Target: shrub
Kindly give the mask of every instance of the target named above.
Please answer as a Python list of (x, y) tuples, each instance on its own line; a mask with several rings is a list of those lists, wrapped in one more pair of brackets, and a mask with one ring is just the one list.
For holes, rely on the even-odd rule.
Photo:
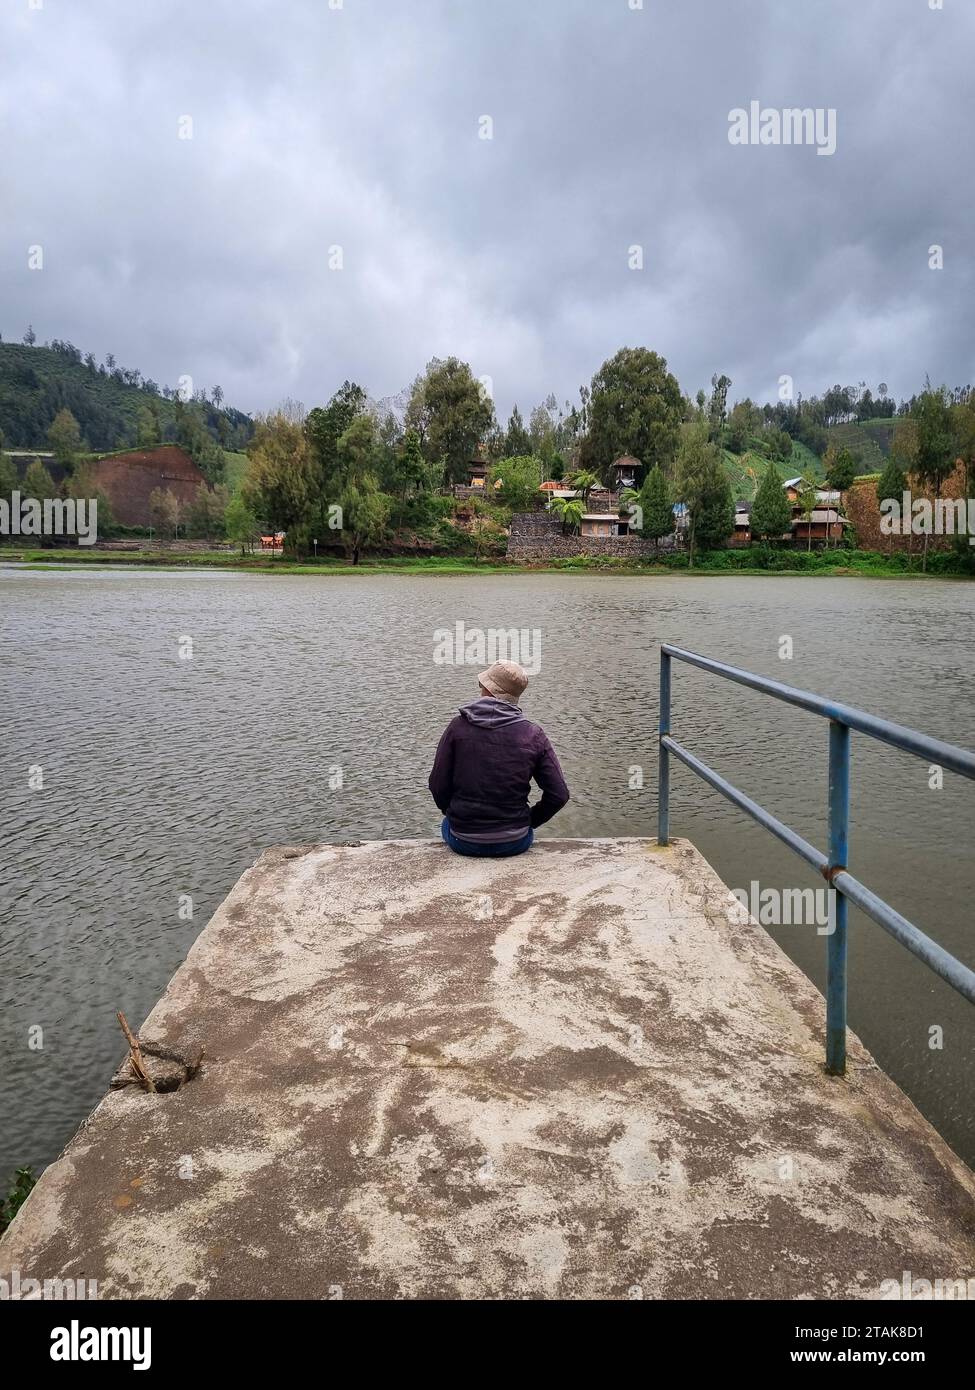
[(5, 1198), (0, 1198), (0, 1235), (10, 1225), (25, 1200), (36, 1183), (31, 1167), (23, 1167), (17, 1169), (14, 1174), (9, 1192)]

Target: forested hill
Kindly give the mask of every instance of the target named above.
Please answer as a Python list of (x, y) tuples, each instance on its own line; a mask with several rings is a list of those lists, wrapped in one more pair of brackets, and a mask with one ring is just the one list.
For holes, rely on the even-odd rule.
[(161, 386), (132, 369), (119, 366), (110, 354), (102, 365), (71, 344), (56, 341), (49, 346), (0, 343), (0, 427), (4, 449), (47, 449), (47, 433), (59, 411), (67, 407), (78, 422), (84, 445), (96, 452), (167, 442), (187, 443), (186, 435), (202, 431), (227, 450), (242, 450), (254, 431), (249, 416), (223, 404), (220, 387), (196, 391), (191, 400), (184, 402), (173, 388)]

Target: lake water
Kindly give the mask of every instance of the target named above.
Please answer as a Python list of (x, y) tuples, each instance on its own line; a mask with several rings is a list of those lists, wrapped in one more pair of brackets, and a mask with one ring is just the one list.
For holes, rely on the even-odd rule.
[[(138, 1027), (230, 885), (267, 845), (349, 838), (429, 837), (440, 830), (425, 784), (437, 738), (458, 704), (476, 695), (475, 668), (434, 662), (437, 629), (528, 627), (541, 637), (541, 665), (523, 704), (546, 727), (562, 761), (574, 799), (542, 834), (583, 837), (655, 834), (658, 643), (666, 640), (853, 704), (971, 748), (975, 746), (975, 585), (810, 578), (556, 575), (273, 577), (226, 573), (28, 572), (0, 568), (0, 691), (4, 754), (0, 779), (0, 1053), (0, 1180), (24, 1162), (39, 1170), (55, 1157), (104, 1090), (124, 1050), (114, 1017), (118, 1008)], [(975, 785), (949, 775), (942, 790), (930, 789), (927, 765), (854, 734), (851, 868), (962, 960), (975, 964), (971, 894), (975, 884)], [(850, 1021), (854, 1029), (960, 1154), (975, 1162), (975, 1133), (970, 1108), (975, 1011), (876, 926), (851, 913)], [(826, 722), (683, 666), (674, 670), (673, 735), (807, 837), (825, 848)], [(795, 857), (679, 765), (673, 767), (671, 833), (692, 839), (731, 887), (822, 886)], [(770, 930), (822, 989), (826, 939), (805, 925)], [(43, 768), (43, 789), (28, 789), (29, 768)], [(193, 921), (180, 917), (181, 894), (193, 898)], [(792, 637), (793, 659), (779, 659), (781, 638)], [(629, 786), (641, 766), (645, 788)]]

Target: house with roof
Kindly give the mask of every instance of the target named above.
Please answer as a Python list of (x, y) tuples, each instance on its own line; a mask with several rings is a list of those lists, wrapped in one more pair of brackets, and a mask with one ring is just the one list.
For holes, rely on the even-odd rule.
[(544, 495), (547, 503), (556, 498), (571, 500), (581, 496), (579, 492), (571, 487), (565, 480), (549, 480), (540, 484), (540, 490)]
[(844, 529), (850, 525), (849, 519), (840, 514), (839, 507), (841, 496), (839, 491), (827, 488), (815, 487), (815, 506), (808, 515), (804, 512), (800, 499), (805, 490), (812, 485), (801, 475), (783, 482), (783, 486), (792, 505), (791, 536), (794, 542), (808, 545), (813, 541), (822, 543), (842, 539)]
[[(801, 475), (783, 482), (783, 487), (792, 506), (792, 513), (789, 532), (783, 533), (781, 539), (808, 546), (812, 542), (823, 544), (842, 538), (845, 529), (851, 522), (839, 512), (840, 493), (831, 489), (816, 488), (814, 508), (809, 516), (805, 514), (799, 499), (809, 484)], [(751, 519), (752, 502), (740, 498), (735, 504), (734, 532), (729, 543), (736, 546), (746, 545), (752, 542)]]
[(797, 543), (808, 544), (812, 541), (824, 542), (842, 539), (845, 528), (850, 525), (849, 520), (841, 515), (835, 507), (818, 507), (813, 509), (807, 518), (800, 509), (798, 515), (794, 514), (791, 526), (792, 539)]
[(735, 511), (734, 532), (729, 542), (733, 545), (743, 545), (751, 543), (751, 510), (752, 504), (749, 500), (740, 499), (735, 502)]
[(582, 514), (580, 525), (580, 536), (585, 537), (625, 537), (631, 535), (628, 517), (622, 517), (611, 512), (603, 511)]

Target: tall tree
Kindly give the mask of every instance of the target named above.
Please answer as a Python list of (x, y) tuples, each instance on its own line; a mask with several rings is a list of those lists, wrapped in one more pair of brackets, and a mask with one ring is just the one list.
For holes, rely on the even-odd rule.
[(531, 452), (542, 459), (545, 476), (551, 476), (551, 469), (557, 449), (556, 422), (557, 401), (554, 395), (550, 395), (545, 402), (535, 407), (531, 414), (528, 428), (531, 441)]
[(533, 452), (532, 440), (524, 425), (523, 419), (516, 403), (509, 419), (505, 439), (505, 456), (509, 458), (530, 456)]
[(77, 420), (70, 410), (65, 407), (59, 410), (47, 432), (47, 436), (56, 461), (69, 473), (73, 470), (81, 449), (81, 432)]
[(678, 495), (688, 509), (689, 563), (693, 566), (696, 551), (717, 545), (731, 534), (734, 528), (734, 501), (718, 448), (709, 438), (708, 422), (700, 421), (685, 426), (678, 455), (676, 484)]
[(778, 539), (789, 530), (791, 519), (791, 506), (779, 476), (773, 464), (769, 462), (759, 485), (751, 511), (750, 526), (752, 534), (764, 539)]
[(725, 374), (714, 374), (711, 379), (712, 391), (708, 406), (709, 432), (710, 437), (713, 442), (719, 442), (727, 413), (727, 395), (732, 382)]
[(302, 426), (277, 413), (257, 418), (254, 438), (249, 449), (250, 463), (241, 489), (246, 503), (262, 522), (275, 532), (285, 531), (288, 548), (299, 554), (305, 538), (300, 527), (306, 522), (312, 497), (312, 474), (309, 442)]
[(516, 512), (530, 511), (539, 494), (540, 476), (539, 460), (530, 455), (500, 459), (489, 471), (488, 480), (492, 490), (495, 483), (501, 481), (500, 495), (502, 502)]
[(405, 420), (407, 429), (414, 429), (419, 436), (424, 454), (428, 461), (442, 468), (446, 481), (454, 483), (466, 480), (468, 466), (480, 443), (486, 438), (494, 422), (493, 404), (471, 372), (470, 366), (453, 356), (443, 361), (435, 358), (427, 365), (425, 374), (414, 382)]
[(342, 519), (342, 533), (354, 565), (359, 565), (362, 549), (379, 541), (383, 536), (389, 516), (391, 500), (387, 495), (379, 491), (374, 475), (368, 475), (361, 480), (346, 487), (341, 495)]
[(52, 500), (58, 496), (58, 490), (49, 472), (40, 460), (34, 459), (27, 468), (22, 489), (24, 496), (35, 499), (39, 501)]
[(849, 449), (844, 447), (832, 457), (827, 456), (826, 477), (830, 488), (839, 494), (837, 510), (838, 515), (842, 512), (844, 495), (853, 484), (857, 474), (857, 459)]
[(241, 547), (241, 553), (251, 549), (259, 532), (257, 519), (239, 491), (228, 502), (224, 518), (225, 530), (227, 539)]
[(957, 453), (963, 464), (965, 472), (964, 494), (967, 500), (973, 497), (975, 486), (975, 390), (967, 388), (953, 407), (953, 423)]
[(152, 526), (162, 539), (172, 539), (177, 532), (179, 520), (179, 507), (178, 500), (171, 490), (157, 487), (149, 495), (149, 512)]
[(740, 454), (746, 450), (751, 436), (757, 433), (760, 427), (761, 413), (749, 398), (736, 403), (728, 417), (727, 430), (727, 446), (733, 453)]
[(338, 442), (338, 472), (341, 479), (340, 505), (343, 541), (351, 555), (353, 565), (359, 565), (361, 549), (381, 539), (389, 517), (392, 499), (380, 490), (377, 477), (381, 461), (381, 448), (375, 418), (368, 412), (355, 417)]
[(337, 504), (341, 483), (339, 475), (339, 440), (355, 419), (365, 411), (367, 399), (366, 391), (356, 383), (346, 380), (325, 407), (316, 407), (308, 413), (304, 427), (309, 446), (311, 502), (314, 523), (322, 532), (328, 527), (328, 506)]
[[(939, 499), (945, 482), (955, 468), (957, 455), (955, 422), (953, 418), (949, 394), (944, 386), (934, 389), (928, 384), (911, 411), (916, 430), (917, 449), (914, 473), (923, 484), (934, 491), (935, 499)], [(930, 528), (926, 528), (924, 537), (922, 569), (926, 569)]]
[(402, 496), (405, 497), (411, 489), (415, 492), (423, 490), (430, 479), (429, 468), (423, 456), (418, 434), (413, 429), (406, 433), (402, 448), (399, 453), (395, 474)]
[(659, 540), (675, 531), (675, 520), (670, 486), (662, 470), (657, 466), (649, 471), (640, 491), (638, 501), (642, 516), (642, 526), (639, 533), (646, 539), (653, 539), (655, 543), (655, 550), (659, 551)]
[[(885, 501), (895, 501), (899, 510), (903, 508), (903, 498), (908, 486), (907, 475), (900, 463), (897, 454), (892, 451), (888, 457), (876, 487), (878, 507)], [(892, 550), (894, 533), (892, 529), (888, 537), (888, 555)], [(910, 520), (909, 516), (905, 519)]]
[(658, 465), (666, 472), (670, 468), (679, 444), (683, 402), (677, 379), (667, 370), (666, 359), (644, 348), (623, 348), (603, 364), (593, 379), (588, 407), (589, 429), (582, 448), (581, 459), (583, 466), (596, 469), (608, 483), (608, 470), (616, 458), (628, 454), (638, 458), (645, 470)]
[(158, 414), (154, 412), (148, 404), (141, 404), (138, 408), (136, 414), (136, 440), (139, 448), (149, 448), (158, 444), (160, 436)]
[(64, 489), (67, 496), (77, 499), (84, 499), (87, 503), (97, 502), (97, 531), (99, 539), (110, 535), (117, 529), (110, 500), (103, 490), (99, 488), (89, 467), (83, 462), (76, 467), (73, 473), (65, 482)]
[[(916, 421), (909, 417), (904, 419), (893, 436), (891, 443), (891, 457), (907, 479), (906, 487), (910, 488), (912, 476), (917, 466), (918, 446), (918, 433)], [(913, 527), (908, 524), (908, 556), (913, 560), (914, 544), (914, 536)]]
[(186, 520), (189, 534), (208, 541), (224, 533), (225, 517), (229, 501), (228, 489), (222, 485), (212, 488), (205, 486), (200, 488), (187, 510)]

